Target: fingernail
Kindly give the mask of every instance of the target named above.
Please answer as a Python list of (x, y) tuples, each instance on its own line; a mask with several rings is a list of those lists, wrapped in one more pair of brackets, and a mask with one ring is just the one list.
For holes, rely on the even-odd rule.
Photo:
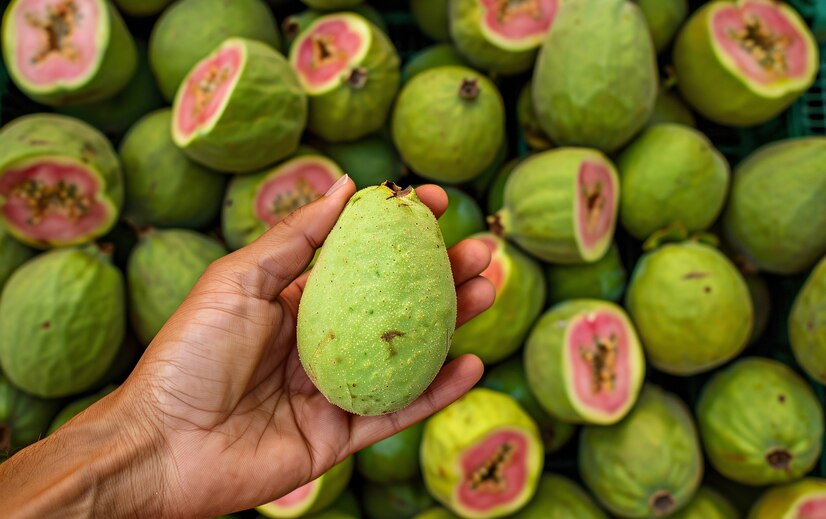
[(336, 181), (328, 190), (325, 194), (325, 196), (330, 196), (346, 184), (350, 176), (346, 174)]

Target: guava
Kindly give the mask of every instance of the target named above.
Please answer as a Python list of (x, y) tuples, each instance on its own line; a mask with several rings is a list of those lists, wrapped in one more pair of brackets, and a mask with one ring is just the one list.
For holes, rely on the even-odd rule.
[(707, 371), (732, 359), (744, 349), (752, 333), (753, 311), (751, 299), (743, 277), (729, 260), (713, 247), (698, 242), (686, 242), (665, 245), (644, 255), (637, 264), (630, 280), (626, 296), (626, 307), (635, 324), (645, 350), (647, 360), (658, 369), (671, 374), (685, 376)]
[(627, 414), (634, 404), (642, 386), (645, 369), (645, 362), (640, 344), (633, 326), (622, 309), (613, 303), (595, 300), (579, 299), (560, 303), (542, 315), (531, 331), (525, 346), (524, 361), (529, 387), (545, 410), (558, 419), (568, 422), (606, 425), (616, 423)]
[(653, 111), (646, 124), (647, 127), (662, 123), (672, 123), (690, 127), (696, 127), (696, 121), (692, 112), (685, 104), (676, 92), (663, 87), (661, 87), (658, 92)]
[(124, 217), (138, 226), (199, 228), (213, 221), (219, 212), (226, 184), (226, 176), (211, 170), (189, 159), (173, 142), (170, 128), (172, 121), (172, 109), (165, 108), (146, 115), (135, 124), (124, 137), (119, 151), (123, 168), (126, 194), (125, 198)]
[(697, 407), (697, 418), (705, 450), (711, 464), (725, 477), (749, 485), (761, 485), (788, 482), (800, 478), (815, 466), (821, 453), (824, 431), (824, 414), (822, 406), (805, 380), (785, 365), (775, 360), (753, 357), (740, 360), (714, 375), (702, 391)]
[(826, 177), (823, 166), (826, 161), (826, 136), (782, 140), (765, 146), (742, 161), (735, 170), (728, 204), (723, 217), (723, 226), (726, 239), (739, 255), (738, 259), (749, 267), (779, 274), (790, 274), (804, 271), (826, 254), (826, 210)]
[(111, 385), (94, 394), (78, 399), (70, 403), (61, 409), (59, 413), (53, 418), (48, 428), (47, 435), (50, 435), (67, 422), (90, 407), (95, 403), (116, 389), (116, 386)]
[(475, 200), (465, 192), (455, 187), (444, 187), (449, 202), (447, 208), (438, 220), (439, 226), (445, 241), (445, 245), (449, 248), (467, 237), (485, 230), (485, 217)]
[(314, 480), (296, 489), (275, 501), (256, 507), (257, 511), (265, 517), (274, 519), (302, 517), (306, 515), (321, 511), (330, 506), (342, 493), (349, 483), (353, 469), (353, 462), (352, 457), (348, 457)]
[(360, 189), (379, 184), (386, 180), (398, 183), (407, 172), (392, 143), (388, 138), (375, 134), (350, 143), (326, 144), (321, 145), (321, 150), (341, 167), (353, 180), (356, 186)]
[(419, 513), (428, 509), (434, 505), (434, 501), (420, 480), (414, 480), (410, 482), (400, 483), (380, 484), (366, 481), (362, 489), (362, 503), (365, 510), (365, 514), (368, 519), (410, 519)]
[(487, 190), (487, 209), (489, 214), (494, 214), (504, 206), (504, 195), (506, 183), (510, 176), (522, 159), (518, 158), (509, 161), (500, 167), (491, 182)]
[(605, 514), (582, 487), (573, 481), (560, 475), (547, 473), (541, 477), (536, 494), (531, 502), (524, 508), (510, 517), (514, 519), (608, 519)]
[(545, 282), (541, 268), (537, 262), (503, 239), (492, 233), (481, 233), (471, 236), (488, 246), (492, 256), (490, 264), (481, 274), (493, 284), (496, 290), (496, 298), (492, 306), (457, 330), (454, 335), (449, 355), (454, 358), (469, 353), (477, 355), (487, 366), (505, 359), (520, 348), (528, 332), (543, 308), (545, 299)]
[(635, 0), (644, 16), (653, 40), (655, 49), (659, 54), (668, 47), (688, 14), (689, 8), (687, 0)]
[(414, 480), (419, 474), (419, 461), (418, 457), (423, 431), (423, 424), (419, 423), (405, 429), (385, 439), (363, 449), (357, 453), (355, 459), (357, 472), (365, 479), (377, 483), (399, 483)]
[(131, 16), (136, 16), (140, 17), (156, 15), (166, 8), (174, 0), (114, 0), (115, 4), (125, 13)]
[(502, 98), (496, 86), (484, 75), (468, 68), (456, 66), (445, 66), (427, 70), (413, 77), (404, 85), (397, 99), (392, 118), (392, 136), (401, 157), (414, 171), (423, 177), (440, 182), (453, 183), (468, 181), (480, 175), (494, 160), (505, 135), (505, 111)]
[(521, 162), (512, 173), (505, 186), (504, 207), (495, 214), (494, 225), (500, 227), (503, 235), (537, 258), (549, 262), (568, 264), (598, 261), (605, 254), (611, 244), (616, 223), (620, 188), (615, 168), (601, 152), (585, 148), (558, 148), (530, 156)]
[[(309, 9), (304, 11), (287, 16), (284, 20), (281, 25), (286, 45), (289, 51), (296, 37), (320, 17), (325, 15), (324, 11)], [(360, 4), (343, 10), (361, 15), (375, 25), (382, 32), (387, 33), (388, 26), (381, 14), (373, 7), (367, 4)]]
[(532, 90), (533, 92), (532, 83), (528, 82), (520, 91), (517, 101), (516, 109), (519, 126), (522, 133), (522, 137), (530, 150), (539, 151), (546, 150), (554, 146), (553, 144), (540, 125), (534, 104)]
[[(744, 278), (751, 297), (754, 311), (754, 316), (752, 332), (749, 340), (749, 344), (755, 343), (763, 334), (766, 329), (771, 314), (772, 306), (772, 296), (764, 278), (757, 274), (746, 274)], [(824, 373), (826, 373), (826, 366), (824, 366)]]
[(40, 103), (55, 106), (89, 103), (111, 97), (125, 87), (135, 72), (137, 58), (135, 44), (125, 24), (115, 8), (107, 0), (13, 0), (8, 6), (3, 17), (2, 30), (3, 57), (10, 77), (23, 93)]
[(8, 279), (16, 269), (25, 263), (35, 255), (35, 251), (12, 238), (6, 231), (2, 225), (0, 225), (0, 294)]
[(674, 519), (739, 519), (740, 515), (736, 508), (728, 499), (718, 492), (706, 486), (702, 486), (697, 491), (687, 505), (674, 514), (667, 516)]
[(449, 511), (443, 508), (439, 507), (435, 507), (430, 509), (416, 515), (413, 519), (461, 519)]
[(804, 478), (792, 483), (771, 488), (766, 491), (753, 506), (747, 519), (815, 519), (826, 516), (826, 479), (814, 478)]
[(619, 155), (617, 160), (622, 196), (620, 200), (620, 219), (623, 226), (634, 237), (644, 240), (655, 232), (674, 225), (682, 225), (689, 232), (705, 230), (715, 221), (723, 208), (728, 191), (730, 174), (728, 163), (724, 157), (703, 134), (692, 128), (675, 124), (659, 124), (648, 128)]
[(449, 2), (445, 0), (410, 0), (409, 5), (410, 11), (414, 18), (418, 26), (424, 34), (437, 41), (450, 41), (448, 5)]
[(580, 473), (585, 483), (598, 499), (611, 513), (624, 517), (642, 518), (667, 516), (686, 506), (699, 487), (703, 472), (703, 458), (695, 426), (688, 408), (677, 396), (651, 384), (645, 384), (637, 403), (625, 419), (611, 426), (585, 426), (580, 438), (579, 451)]
[(126, 270), (129, 289), (129, 304), (131, 324), (140, 342), (146, 347), (192, 289), (199, 278), (210, 264), (226, 254), (223, 245), (211, 238), (189, 230), (172, 229), (168, 230), (149, 230), (131, 253)]
[(553, 24), (560, 2), (559, 0), (451, 0), (448, 4), (449, 29), (451, 38), (459, 51), (475, 66), (481, 69), (500, 74), (516, 74), (528, 71), (534, 64), (536, 53)]
[(561, 2), (556, 18), (540, 50), (533, 76), (533, 99), (539, 123), (552, 142), (562, 146), (588, 146), (607, 152), (615, 151), (631, 139), (644, 125), (652, 113), (657, 93), (657, 72), (655, 51), (639, 6), (625, 0), (579, 0), (572, 2)]
[(0, 132), (0, 219), (8, 232), (18, 241), (36, 248), (45, 248), (81, 244), (103, 236), (115, 225), (124, 197), (121, 167), (117, 155), (108, 140), (94, 128), (78, 120), (63, 116), (47, 114), (35, 114), (21, 117), (6, 125)]
[(180, 85), (191, 69), (213, 49), (229, 38), (243, 38), (257, 40), (279, 49), (280, 37), (275, 19), (269, 7), (261, 0), (179, 0), (164, 11), (152, 29), (149, 45), (150, 63), (161, 92), (167, 101), (173, 100)]
[(158, 90), (148, 60), (146, 43), (137, 42), (137, 68), (130, 82), (120, 91), (112, 97), (90, 104), (77, 105), (56, 108), (58, 113), (80, 119), (95, 127), (105, 134), (112, 136), (120, 136), (139, 119), (147, 113), (164, 106), (164, 101)]
[(481, 202), (491, 187), (494, 181), (500, 173), (509, 155), (508, 135), (505, 133), (492, 162), (480, 174), (463, 185), (475, 198)]
[(324, 245), (306, 284), (298, 314), (297, 340), (300, 359), (310, 379), (330, 402), (352, 413), (363, 415), (376, 415), (394, 412), (412, 403), (432, 382), (445, 360), (453, 335), (457, 313), (455, 289), (449, 260), (437, 221), (428, 207), (420, 201), (413, 187), (403, 188), (387, 181), (381, 185), (360, 190), (349, 200)]
[(425, 48), (418, 52), (406, 62), (402, 68), (401, 75), (401, 79), (403, 84), (410, 80), (411, 78), (424, 71), (442, 66), (460, 66), (469, 67), (470, 65), (467, 61), (451, 43), (439, 43)]
[(361, 15), (350, 12), (342, 12), (319, 17), (297, 36), (289, 54), (289, 61), (309, 99), (308, 131), (322, 139), (331, 142), (347, 142), (359, 139), (382, 128), (386, 121), (400, 83), (400, 59), (393, 44), (383, 32)]
[(467, 518), (490, 518), (503, 517), (524, 507), (535, 494), (544, 463), (542, 442), (535, 422), (512, 398), (502, 393), (483, 388), (476, 388), (434, 415), (426, 422), (421, 451), (421, 465), (425, 483), (431, 495), (457, 515)]
[(171, 128), (173, 141), (191, 159), (213, 169), (225, 172), (242, 173), (259, 169), (287, 157), (296, 151), (307, 120), (307, 98), (289, 64), (276, 50), (258, 41), (235, 38), (226, 40), (192, 68), (179, 89), (174, 102)]
[(15, 386), (33, 395), (46, 398), (57, 398), (79, 393), (92, 387), (107, 370), (118, 352), (125, 334), (125, 293), (122, 275), (110, 262), (105, 253), (93, 245), (82, 248), (63, 248), (45, 253), (31, 260), (15, 272), (8, 281), (0, 298), (0, 363), (6, 376)]
[(340, 168), (330, 160), (316, 153), (300, 153), (296, 156), (278, 165), (255, 174), (235, 176), (230, 183), (224, 200), (222, 216), (222, 227), (225, 240), (231, 249), (237, 249), (249, 244), (296, 209), (315, 200), (324, 194), (343, 174)]
[(483, 387), (504, 393), (510, 396), (535, 420), (541, 436), (546, 454), (557, 451), (570, 440), (576, 429), (574, 425), (558, 420), (547, 413), (531, 391), (527, 381), (525, 370), (521, 356), (516, 356), (497, 365), (487, 370), (485, 375), (480, 384)]
[(619, 301), (625, 289), (627, 277), (627, 273), (619, 253), (618, 247), (614, 243), (602, 258), (596, 262), (576, 265), (564, 265), (546, 264), (544, 270), (547, 282), (547, 302), (552, 305), (571, 299), (597, 299), (615, 302)]
[(816, 266), (796, 297), (789, 318), (789, 339), (793, 353), (798, 363), (808, 375), (822, 384), (826, 384), (826, 256)]
[(687, 102), (704, 117), (721, 124), (733, 126), (748, 126), (767, 121), (780, 113), (813, 84), (818, 70), (818, 51), (814, 37), (805, 23), (792, 7), (784, 3), (770, 0), (724, 0), (706, 3), (693, 13), (677, 36), (674, 47), (673, 60), (680, 91)]
[(28, 394), (18, 389), (0, 372), (0, 460), (33, 443), (45, 436), (50, 421), (59, 408), (59, 401), (42, 399)]

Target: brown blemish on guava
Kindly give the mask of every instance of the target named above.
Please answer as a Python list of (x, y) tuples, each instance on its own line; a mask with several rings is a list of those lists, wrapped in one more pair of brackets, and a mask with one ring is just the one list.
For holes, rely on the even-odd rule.
[(388, 330), (381, 335), (381, 340), (385, 342), (392, 342), (396, 338), (405, 336), (405, 333), (398, 330)]
[(768, 452), (765, 457), (766, 460), (771, 467), (778, 470), (788, 470), (793, 456), (788, 450), (779, 448), (777, 449), (773, 449)]
[(686, 280), (697, 279), (702, 279), (710, 275), (706, 272), (701, 272), (693, 271), (687, 273), (683, 275), (682, 279)]
[(51, 323), (48, 321), (45, 322), (41, 324), (41, 329), (46, 330), (50, 329)]
[(515, 448), (510, 442), (505, 442), (499, 448), (495, 454), (470, 475), (471, 489), (484, 492), (489, 492), (504, 491), (506, 484), (503, 473), (505, 468), (513, 457)]
[(607, 339), (600, 337), (595, 337), (593, 348), (580, 348), (580, 353), (582, 357), (589, 365), (591, 369), (592, 381), (592, 392), (597, 393), (612, 391), (615, 385), (616, 379), (617, 345), (617, 337), (613, 334)]
[(29, 225), (38, 225), (46, 214), (62, 214), (72, 221), (76, 221), (88, 213), (92, 203), (91, 198), (79, 191), (77, 185), (60, 180), (56, 185), (47, 185), (37, 179), (27, 179), (15, 186), (12, 190), (11, 194), (21, 199), (25, 202), (30, 213), (28, 221)]
[(670, 492), (666, 490), (660, 490), (653, 494), (649, 500), (649, 508), (656, 517), (660, 517), (670, 515), (674, 510), (675, 504), (676, 504), (674, 499)]
[(480, 89), (478, 85), (478, 79), (474, 78), (466, 78), (463, 79), (459, 89), (459, 97), (466, 100), (472, 100), (477, 98), (480, 92)]
[(43, 42), (38, 52), (32, 57), (31, 61), (36, 64), (46, 60), (51, 54), (57, 54), (70, 61), (75, 61), (81, 56), (71, 39), (74, 31), (79, 12), (74, 0), (66, 0), (58, 3), (46, 6), (45, 17), (41, 18), (29, 10), (25, 14), (25, 19), (31, 27), (40, 30)]
[(751, 16), (745, 22), (745, 26), (739, 30), (730, 32), (730, 36), (738, 42), (741, 48), (747, 51), (759, 66), (766, 71), (779, 76), (788, 74), (788, 66), (786, 50), (792, 43), (792, 39), (788, 35), (773, 33), (757, 16)]
[(780, 403), (784, 403), (786, 398), (784, 394), (780, 394), (779, 396), (778, 394), (778, 400)]

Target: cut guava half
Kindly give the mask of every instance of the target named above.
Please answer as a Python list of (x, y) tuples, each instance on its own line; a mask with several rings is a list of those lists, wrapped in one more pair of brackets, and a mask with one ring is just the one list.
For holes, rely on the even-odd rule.
[(504, 49), (515, 51), (528, 50), (539, 47), (551, 26), (556, 15), (559, 0), (473, 0), (478, 1), (481, 12), (480, 29), (485, 38), (493, 44)]
[(617, 179), (613, 167), (595, 160), (587, 159), (582, 162), (577, 176), (576, 221), (576, 239), (585, 261), (591, 261), (601, 258), (609, 246), (614, 234), (616, 220), (618, 196)]

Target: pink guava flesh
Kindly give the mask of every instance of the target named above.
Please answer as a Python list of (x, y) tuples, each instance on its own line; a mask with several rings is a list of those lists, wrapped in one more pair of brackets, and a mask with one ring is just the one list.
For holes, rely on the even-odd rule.
[(786, 79), (800, 78), (806, 75), (810, 51), (795, 25), (791, 23), (777, 6), (760, 1), (743, 3), (740, 7), (726, 6), (717, 10), (712, 21), (713, 34), (719, 45), (733, 59), (737, 66), (749, 79), (762, 84), (769, 84)]
[(494, 286), (498, 294), (499, 292), (504, 280), (504, 271), (500, 260), (496, 255), (498, 248), (497, 243), (492, 239), (485, 236), (476, 238), (485, 244), (490, 250), (492, 257), (490, 264), (481, 274), (481, 276), (486, 277)]
[(53, 242), (66, 242), (91, 233), (102, 226), (108, 219), (108, 207), (95, 199), (100, 188), (96, 177), (82, 166), (57, 162), (41, 161), (16, 169), (8, 169), (0, 177), (0, 198), (3, 202), (2, 211), (6, 222), (34, 241)]
[(808, 499), (799, 505), (797, 518), (801, 519), (822, 519), (826, 518), (826, 496), (822, 496)]
[(221, 107), (232, 85), (240, 72), (243, 59), (243, 52), (240, 46), (227, 46), (212, 56), (200, 62), (187, 79), (184, 93), (180, 99), (180, 105), (175, 115), (177, 127), (180, 134), (187, 136), (212, 119)]
[(91, 66), (97, 62), (98, 47), (96, 40), (101, 13), (99, 3), (93, 0), (25, 0), (18, 3), (12, 15), (11, 25), (15, 35), (15, 60), (18, 71), (27, 83), (43, 87), (56, 83), (64, 83), (76, 81), (89, 74)]
[(528, 443), (524, 433), (514, 430), (500, 430), (487, 436), (465, 452), (461, 459), (461, 465), (464, 477), (458, 490), (458, 501), (464, 509), (484, 512), (496, 507), (508, 504), (518, 497), (524, 488), (527, 476), (526, 464)]
[(630, 360), (627, 329), (625, 321), (613, 312), (602, 310), (588, 313), (578, 318), (572, 325), (568, 335), (568, 362), (572, 369), (571, 375), (577, 400), (582, 406), (608, 414), (616, 413), (631, 399)]
[(611, 231), (616, 212), (615, 203), (615, 185), (608, 168), (605, 164), (586, 160), (581, 164), (578, 176), (578, 191), (580, 199), (578, 205), (578, 216), (580, 237), (583, 247), (588, 250), (594, 247)]
[(484, 22), (488, 30), (506, 39), (515, 41), (546, 34), (549, 29), (555, 17), (558, 5), (558, 0), (478, 0), (484, 14)]
[(317, 482), (316, 481), (312, 481), (300, 487), (299, 487), (288, 494), (272, 502), (271, 505), (273, 505), (283, 509), (296, 507), (296, 506), (304, 503), (311, 495)]
[(342, 19), (329, 19), (316, 24), (311, 33), (303, 37), (298, 44), (298, 51), (296, 63), (296, 68), (306, 84), (319, 86), (327, 83), (343, 75), (348, 68), (352, 57), (361, 53), (364, 42), (363, 36), (359, 33), (350, 29), (346, 21)]
[(279, 168), (276, 175), (266, 181), (259, 187), (255, 201), (255, 207), (257, 218), (270, 226), (274, 225), (294, 210), (315, 200), (327, 191), (337, 179), (337, 175), (331, 171), (323, 161), (299, 160)]

